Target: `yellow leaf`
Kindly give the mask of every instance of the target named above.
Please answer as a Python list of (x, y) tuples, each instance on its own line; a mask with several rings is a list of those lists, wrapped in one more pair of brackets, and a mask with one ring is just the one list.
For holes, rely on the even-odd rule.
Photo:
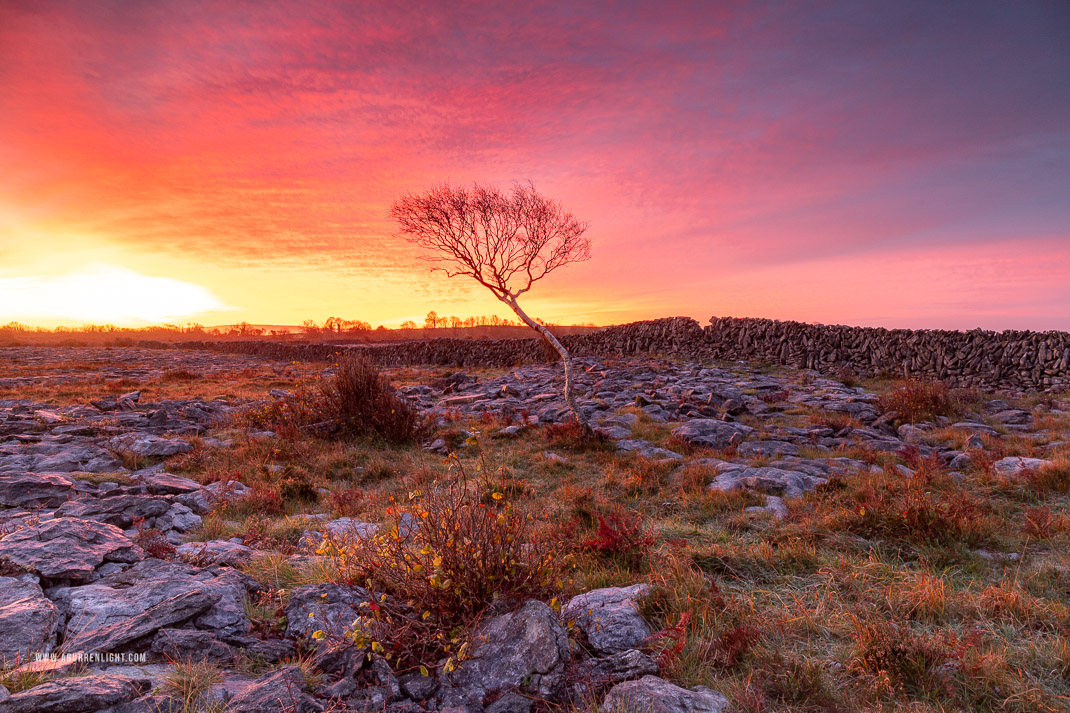
[(421, 675), (425, 677), (429, 677), (429, 672), (426, 666), (421, 665), (420, 667), (420, 671)]

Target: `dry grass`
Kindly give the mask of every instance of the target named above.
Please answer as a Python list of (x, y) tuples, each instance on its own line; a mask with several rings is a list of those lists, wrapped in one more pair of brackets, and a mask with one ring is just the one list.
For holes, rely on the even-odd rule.
[[(314, 581), (368, 581), (391, 602), (407, 603), (413, 595), (459, 613), (454, 621), (469, 623), (493, 595), (485, 584), (468, 583), (452, 594), (425, 584), (412, 588), (405, 572), (330, 563), (294, 564), (309, 511), (379, 523), (389, 539), (401, 513), (439, 512), (425, 539), (379, 540), (384, 550), (359, 554), (365, 563), (403, 560), (406, 552), (429, 572), (448, 547), (439, 540), (422, 556), (420, 550), (451, 524), (493, 525), (474, 516), (540, 513), (527, 539), (503, 538), (507, 547), (552, 537), (581, 544), (570, 551), (572, 591), (647, 582), (655, 586), (643, 609), (658, 635), (647, 647), (663, 661), (663, 676), (683, 686), (705, 685), (726, 694), (738, 711), (809, 713), (816, 711), (1002, 711), (1044, 713), (1070, 707), (1070, 501), (1068, 460), (1010, 480), (994, 474), (991, 463), (1010, 454), (1049, 457), (1039, 442), (1012, 433), (984, 438), (986, 450), (960, 478), (934, 462), (911, 458), (914, 478), (896, 472), (903, 457), (867, 450), (856, 442), (835, 454), (882, 466), (879, 472), (847, 475), (788, 505), (788, 517), (778, 521), (744, 511), (765, 501), (760, 493), (706, 491), (715, 473), (709, 467), (664, 465), (600, 448), (554, 446), (568, 461), (547, 459), (547, 433), (528, 428), (516, 439), (479, 438), (480, 448), (459, 448), (452, 462), (470, 473), (469, 485), (450, 495), (458, 477), (439, 455), (369, 437), (333, 442), (305, 432), (255, 439), (234, 428), (229, 448), (203, 448), (171, 460), (168, 467), (205, 483), (237, 479), (255, 489), (248, 499), (226, 498), (204, 519), (200, 539), (239, 537), (277, 553), (258, 556), (241, 568), (267, 591), (249, 606), (250, 618), (265, 632), (279, 631), (280, 606), (291, 588)], [(284, 378), (257, 366), (266, 381), (254, 386), (236, 373), (232, 388), (210, 377), (166, 385), (205, 393), (248, 390), (261, 398), (269, 388), (310, 387), (319, 370), (296, 367)], [(612, 525), (611, 512), (641, 521), (642, 556), (608, 556), (589, 544), (605, 536), (598, 517)], [(903, 422), (947, 413), (950, 398), (976, 411), (978, 395), (931, 393), (904, 397)], [(458, 654), (463, 626), (421, 650), (415, 628), (404, 647), (410, 665)], [(773, 424), (857, 428), (850, 418), (801, 410), (775, 416)], [(640, 414), (635, 436), (667, 446), (670, 428)], [(964, 444), (966, 435), (956, 429), (933, 429), (927, 438), (954, 448)], [(450, 429), (491, 432), (499, 421), (455, 418)], [(420, 384), (445, 373), (411, 369), (392, 378)], [(559, 596), (556, 587), (514, 588), (513, 595)], [(453, 566), (473, 553), (454, 553), (436, 566)], [(918, 392), (916, 385), (883, 384), (884, 391)], [(1047, 420), (1054, 437), (1070, 429), (1056, 419)], [(828, 457), (829, 453), (803, 448), (803, 456)], [(261, 671), (262, 664), (247, 662), (248, 671)]]
[(908, 380), (881, 395), (877, 405), (883, 412), (893, 411), (897, 413), (900, 421), (906, 423), (915, 423), (934, 420), (938, 416), (950, 417), (957, 414), (960, 407), (953, 394), (945, 384), (938, 382)]
[(222, 710), (222, 700), (213, 703), (208, 696), (211, 689), (221, 683), (223, 679), (221, 668), (209, 661), (171, 661), (172, 671), (165, 676), (161, 688), (164, 693), (178, 699), (182, 703), (181, 713), (192, 713), (209, 710)]

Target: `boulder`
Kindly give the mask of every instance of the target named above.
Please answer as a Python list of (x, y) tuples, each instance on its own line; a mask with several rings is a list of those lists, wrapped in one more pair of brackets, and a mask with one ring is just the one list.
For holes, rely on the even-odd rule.
[(368, 612), (362, 606), (372, 601), (367, 591), (360, 587), (331, 584), (313, 584), (297, 587), (291, 591), (286, 609), (287, 625), (286, 636), (292, 638), (308, 637), (317, 630), (324, 630), (331, 638), (342, 637), (352, 629), (353, 622)]
[(623, 439), (615, 442), (617, 449), (621, 451), (632, 452), (636, 453), (640, 456), (654, 460), (682, 460), (683, 456), (673, 451), (656, 446), (652, 443), (639, 439)]
[(211, 567), (202, 569), (183, 563), (148, 559), (122, 572), (108, 575), (91, 584), (74, 587), (58, 587), (49, 591), (49, 596), (68, 617), (68, 636), (110, 625), (138, 615), (150, 608), (172, 597), (199, 590), (214, 598), (214, 603), (195, 617), (192, 623), (198, 628), (213, 631), (223, 637), (243, 635), (248, 629), (249, 621), (245, 612), (245, 601), (248, 590), (254, 584), (246, 576), (233, 569)]
[(133, 679), (114, 675), (100, 674), (56, 679), (15, 694), (0, 704), (0, 713), (82, 713), (100, 710), (138, 698), (150, 689), (151, 683), (148, 679), (138, 678)]
[(142, 479), (146, 486), (149, 493), (164, 495), (178, 495), (189, 493), (198, 492), (201, 487), (197, 481), (163, 472), (144, 475)]
[(202, 522), (202, 518), (185, 505), (176, 502), (170, 504), (169, 509), (163, 514), (157, 517), (154, 524), (155, 528), (165, 532), (169, 531), (188, 532), (198, 528)]
[(219, 598), (218, 592), (214, 595), (201, 589), (194, 589), (174, 596), (157, 603), (138, 614), (97, 628), (85, 629), (66, 639), (64, 646), (68, 651), (92, 653), (97, 652), (104, 653), (116, 651), (165, 627), (188, 620), (210, 608)]
[(90, 498), (66, 502), (57, 510), (56, 517), (70, 517), (106, 523), (124, 529), (130, 528), (136, 519), (147, 520), (162, 515), (168, 511), (171, 505), (168, 501), (157, 497), (127, 494), (108, 497)]
[(224, 540), (212, 540), (204, 542), (190, 542), (179, 545), (176, 550), (180, 556), (191, 559), (201, 564), (213, 564), (228, 565), (234, 567), (246, 563), (252, 556), (255, 550), (245, 545)]
[(86, 580), (104, 561), (130, 563), (143, 559), (145, 553), (116, 527), (105, 523), (61, 517), (22, 528), (0, 538), (0, 557), (27, 568), (44, 578), (55, 579)]
[(603, 588), (575, 596), (563, 607), (562, 618), (566, 620), (574, 620), (577, 626), (585, 633), (590, 644), (598, 651), (612, 654), (635, 648), (653, 633), (640, 613), (637, 600), (649, 592), (649, 584), (636, 584), (627, 587)]
[(555, 612), (547, 604), (530, 599), (517, 611), (493, 618), (478, 628), (474, 636), (469, 658), (463, 661), (448, 677), (449, 683), (458, 690), (471, 692), (479, 697), (510, 691), (517, 691), (549, 700), (559, 693), (565, 681), (565, 668), (570, 658), (567, 634)]
[(41, 473), (15, 472), (0, 475), (0, 506), (33, 508), (38, 507), (57, 507), (76, 494), (75, 487), (70, 478), (58, 473)]
[(271, 672), (260, 677), (232, 698), (227, 707), (228, 713), (310, 713), (323, 710), (321, 705), (308, 695), (303, 677), (299, 668), (291, 666)]
[(601, 707), (602, 713), (634, 713), (640, 711), (644, 713), (726, 713), (729, 709), (729, 701), (721, 694), (704, 687), (698, 686), (691, 690), (682, 688), (653, 675), (648, 675), (638, 680), (621, 683), (613, 687), (606, 696)]
[(742, 441), (753, 429), (742, 424), (727, 422), (715, 419), (693, 419), (672, 430), (673, 436), (690, 444), (709, 447), (718, 450), (722, 450), (733, 444)]
[(1023, 457), (1014, 456), (1016, 457), (1005, 457), (994, 463), (993, 467), (999, 474), (1010, 477), (1016, 476), (1027, 470), (1033, 470), (1051, 464), (1052, 461), (1037, 458)]
[(719, 474), (708, 487), (709, 490), (729, 491), (741, 488), (746, 488), (771, 495), (790, 497), (798, 497), (824, 483), (828, 480), (805, 472), (771, 467), (748, 467), (737, 470), (732, 470)]
[(27, 661), (36, 653), (48, 654), (54, 644), (60, 621), (59, 612), (53, 603), (45, 597), (38, 583), (7, 577), (0, 577), (0, 669), (15, 663)]
[(771, 457), (798, 456), (800, 451), (798, 446), (790, 442), (775, 440), (762, 440), (760, 441), (750, 441), (741, 443), (737, 451), (738, 456), (747, 458), (754, 457)]
[(111, 450), (129, 452), (138, 457), (166, 457), (191, 451), (193, 447), (190, 443), (179, 439), (167, 439), (143, 432), (131, 432), (110, 439), (105, 443)]
[(640, 678), (647, 675), (658, 675), (660, 666), (651, 656), (638, 650), (632, 649), (607, 656), (587, 659), (573, 666), (569, 676), (570, 684), (570, 697), (573, 702), (580, 703), (591, 700), (594, 694), (608, 686), (621, 682)]
[(156, 634), (152, 642), (150, 650), (159, 659), (174, 661), (208, 661), (221, 664), (229, 663), (234, 659), (233, 651), (229, 645), (221, 641), (211, 632), (188, 629), (161, 628)]

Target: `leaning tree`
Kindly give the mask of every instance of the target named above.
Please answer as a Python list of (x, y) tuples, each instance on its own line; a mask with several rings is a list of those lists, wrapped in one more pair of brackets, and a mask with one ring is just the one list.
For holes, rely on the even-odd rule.
[(586, 428), (587, 422), (575, 403), (572, 360), (568, 350), (546, 327), (527, 315), (517, 301), (534, 283), (559, 267), (590, 258), (590, 241), (584, 235), (588, 226), (563, 209), (559, 203), (539, 194), (531, 184), (516, 184), (508, 194), (492, 186), (453, 187), (443, 184), (425, 193), (402, 196), (390, 210), (406, 239), (428, 251), (424, 259), (445, 264), (437, 268), (450, 276), (467, 275), (491, 291), (499, 300), (508, 305), (523, 322), (538, 333), (562, 358), (565, 377), (564, 401), (577, 421)]

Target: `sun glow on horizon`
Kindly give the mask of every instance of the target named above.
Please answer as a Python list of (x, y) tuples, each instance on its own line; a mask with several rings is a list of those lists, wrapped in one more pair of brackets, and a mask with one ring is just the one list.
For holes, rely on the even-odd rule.
[(0, 272), (0, 322), (19, 321), (42, 325), (109, 324), (120, 326), (142, 326), (185, 320), (204, 313), (233, 309), (203, 286), (171, 278), (145, 275), (123, 267), (100, 263), (95, 263), (63, 274), (52, 276), (5, 276)]

